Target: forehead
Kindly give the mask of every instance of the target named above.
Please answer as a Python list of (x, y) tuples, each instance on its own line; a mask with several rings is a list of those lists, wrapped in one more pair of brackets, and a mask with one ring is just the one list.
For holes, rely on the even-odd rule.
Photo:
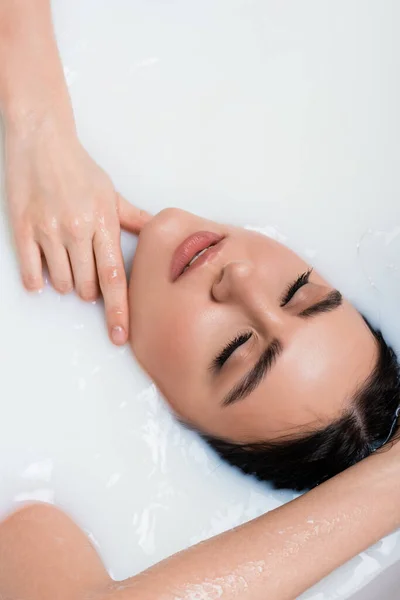
[[(292, 433), (324, 427), (337, 418), (349, 405), (357, 390), (369, 377), (377, 361), (377, 346), (374, 337), (359, 313), (346, 300), (343, 306), (331, 313), (308, 320), (294, 319), (292, 329), (287, 331), (282, 339), (284, 350), (271, 371), (257, 389), (247, 398), (229, 407), (221, 408), (218, 423), (218, 434), (233, 439), (243, 441), (260, 441)], [(213, 398), (213, 403), (220, 400)]]

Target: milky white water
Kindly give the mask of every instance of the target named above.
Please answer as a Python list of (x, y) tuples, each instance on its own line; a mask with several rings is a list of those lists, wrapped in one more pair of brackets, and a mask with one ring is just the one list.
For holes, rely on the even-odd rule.
[[(400, 43), (398, 35), (400, 4), (395, 0), (168, 0), (55, 0), (54, 7), (57, 35), (82, 141), (126, 197), (153, 212), (173, 204), (211, 218), (249, 225), (280, 236), (307, 257), (382, 328), (400, 349), (400, 164)], [(74, 296), (60, 297), (47, 286), (41, 295), (29, 296), (20, 286), (4, 213), (0, 216), (0, 515), (27, 498), (53, 502), (69, 511), (94, 539), (111, 574), (117, 578), (128, 577), (176, 551), (280, 505), (294, 494), (274, 491), (223, 466), (196, 437), (175, 423), (149, 380), (139, 371), (128, 348), (116, 349), (108, 341), (100, 303), (87, 306)], [(395, 533), (304, 595), (310, 600), (348, 598), (365, 580), (400, 558), (400, 537)], [(124, 236), (123, 243), (128, 265), (133, 254), (135, 240)]]

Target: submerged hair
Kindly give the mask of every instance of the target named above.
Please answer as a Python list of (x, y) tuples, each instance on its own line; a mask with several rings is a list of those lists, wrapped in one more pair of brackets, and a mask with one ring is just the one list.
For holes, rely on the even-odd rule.
[(398, 429), (397, 419), (400, 402), (400, 370), (394, 350), (387, 345), (380, 331), (375, 330), (367, 323), (375, 338), (378, 349), (378, 358), (374, 369), (369, 378), (357, 392), (351, 406), (341, 418), (322, 429), (294, 438), (282, 438), (271, 441), (240, 444), (206, 435), (202, 436), (222, 458), (245, 473), (270, 482), (277, 488), (288, 488), (300, 491), (310, 489), (334, 476), (368, 456), (395, 436)]

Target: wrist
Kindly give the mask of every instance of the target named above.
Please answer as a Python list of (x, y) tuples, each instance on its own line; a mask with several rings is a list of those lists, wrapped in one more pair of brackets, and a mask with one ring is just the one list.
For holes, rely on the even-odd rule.
[(64, 125), (69, 128), (75, 128), (74, 118), (72, 106), (64, 76), (62, 66), (57, 56), (50, 45), (47, 49), (49, 55), (46, 59), (42, 52), (32, 51), (29, 59), (22, 60), (22, 55), (19, 53), (12, 57), (0, 75), (0, 108), (6, 128), (25, 131), (35, 129), (50, 120)]
[(12, 132), (19, 135), (27, 135), (33, 132), (42, 132), (58, 130), (66, 135), (69, 134), (76, 134), (75, 123), (72, 106), (69, 99), (68, 94), (58, 93), (50, 93), (46, 96), (44, 95), (40, 97), (36, 94), (27, 94), (15, 95), (8, 101), (6, 100), (1, 106), (5, 128), (6, 132)]

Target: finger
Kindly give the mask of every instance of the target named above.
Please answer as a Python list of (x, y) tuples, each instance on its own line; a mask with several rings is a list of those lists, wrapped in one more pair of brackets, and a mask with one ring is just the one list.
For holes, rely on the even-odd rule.
[(78, 243), (74, 243), (67, 246), (76, 290), (80, 297), (86, 301), (94, 301), (98, 296), (99, 290), (96, 267), (93, 249), (93, 244), (91, 239)]
[(25, 288), (30, 291), (37, 291), (43, 288), (43, 283), (42, 263), (40, 249), (38, 245), (33, 238), (27, 237), (16, 239), (17, 249), (20, 265), (21, 277)]
[(93, 246), (95, 254), (100, 287), (103, 295), (105, 305), (106, 317), (110, 337), (113, 343), (117, 345), (122, 345), (127, 342), (128, 333), (128, 305), (126, 276), (124, 268), (120, 244), (120, 230), (117, 222), (112, 229), (112, 233), (108, 230), (103, 229), (95, 233)]
[(73, 279), (69, 259), (66, 248), (60, 242), (51, 242), (46, 240), (41, 246), (46, 259), (51, 281), (54, 288), (61, 294), (66, 294), (72, 291), (73, 287)]
[(118, 208), (120, 224), (122, 228), (133, 233), (138, 234), (147, 222), (151, 219), (151, 215), (145, 211), (138, 208), (131, 204), (124, 198), (118, 194)]

